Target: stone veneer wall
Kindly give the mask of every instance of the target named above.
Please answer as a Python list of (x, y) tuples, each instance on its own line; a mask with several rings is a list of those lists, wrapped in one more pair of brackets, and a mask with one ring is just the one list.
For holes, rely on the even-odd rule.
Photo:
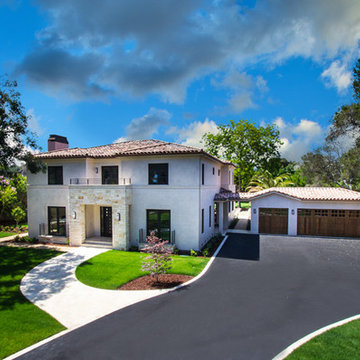
[[(70, 245), (80, 245), (84, 242), (86, 234), (85, 213), (85, 205), (112, 206), (112, 242), (113, 248), (120, 250), (128, 250), (130, 245), (129, 230), (129, 208), (132, 198), (132, 191), (131, 186), (114, 185), (103, 185), (99, 186), (69, 186), (69, 237)], [(116, 219), (119, 212), (121, 215), (121, 220)], [(72, 217), (74, 212), (77, 214), (75, 219)]]

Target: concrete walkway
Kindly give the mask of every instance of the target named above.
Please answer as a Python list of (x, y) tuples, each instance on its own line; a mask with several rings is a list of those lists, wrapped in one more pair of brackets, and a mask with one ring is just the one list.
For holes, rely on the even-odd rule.
[(108, 250), (104, 249), (85, 247), (72, 249), (66, 253), (57, 257), (51, 259), (37, 266), (24, 276), (22, 280), (20, 289), (27, 299), (52, 316), (69, 329), (73, 329), (86, 324), (103, 316), (130, 305), (161, 294), (169, 290), (128, 291), (104, 290), (87, 286), (77, 280), (75, 276), (75, 271), (77, 266), (90, 258)]

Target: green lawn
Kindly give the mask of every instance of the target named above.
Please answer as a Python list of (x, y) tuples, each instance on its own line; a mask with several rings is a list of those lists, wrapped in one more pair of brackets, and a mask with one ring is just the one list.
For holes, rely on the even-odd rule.
[(20, 291), (20, 282), (22, 278), (27, 272), (40, 263), (61, 253), (53, 250), (6, 247), (0, 247), (0, 357), (1, 359), (24, 348), (65, 329), (62, 325), (49, 315), (31, 303), (24, 297)]
[(1, 231), (0, 234), (0, 238), (8, 237), (9, 236), (16, 235), (16, 233), (6, 232)]
[[(81, 264), (76, 270), (76, 277), (82, 282), (87, 285), (99, 288), (108, 289), (116, 289), (122, 285), (132, 280), (147, 274), (141, 271), (141, 258), (147, 255), (137, 252), (129, 252), (112, 250), (96, 256)], [(169, 273), (195, 276), (199, 274), (206, 265), (209, 259), (205, 258), (173, 255), (173, 267)]]
[(330, 330), (314, 338), (296, 350), (285, 359), (287, 360), (306, 360), (310, 359), (333, 360), (349, 360), (360, 359), (360, 320), (356, 320), (349, 323)]

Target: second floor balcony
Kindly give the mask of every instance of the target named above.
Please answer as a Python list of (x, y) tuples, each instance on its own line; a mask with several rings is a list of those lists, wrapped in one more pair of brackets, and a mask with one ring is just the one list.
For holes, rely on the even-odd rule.
[(93, 178), (85, 177), (87, 178), (83, 178), (79, 177), (81, 178), (70, 178), (70, 185), (131, 185), (131, 178), (125, 178), (111, 179)]

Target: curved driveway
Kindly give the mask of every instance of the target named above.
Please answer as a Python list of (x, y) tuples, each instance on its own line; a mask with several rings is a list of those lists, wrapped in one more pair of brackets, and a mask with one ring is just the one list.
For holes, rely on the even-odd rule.
[(256, 235), (231, 234), (208, 272), (198, 281), (185, 288), (125, 308), (71, 332), (21, 357), (21, 359), (169, 359), (262, 359), (270, 359), (296, 340), (321, 327), (360, 312), (360, 241), (272, 236), (262, 236), (260, 242)]

